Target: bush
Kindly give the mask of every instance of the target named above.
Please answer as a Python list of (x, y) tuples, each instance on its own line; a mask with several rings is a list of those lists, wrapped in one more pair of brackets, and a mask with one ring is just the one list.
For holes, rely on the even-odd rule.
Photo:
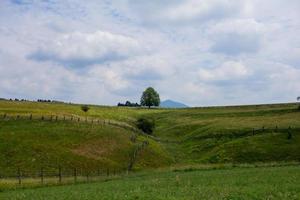
[(137, 121), (137, 125), (138, 129), (139, 129), (146, 133), (147, 134), (152, 134), (155, 127), (155, 121), (152, 119), (143, 118), (139, 118)]
[(87, 112), (90, 108), (89, 109), (88, 105), (82, 105), (81, 108), (82, 111)]

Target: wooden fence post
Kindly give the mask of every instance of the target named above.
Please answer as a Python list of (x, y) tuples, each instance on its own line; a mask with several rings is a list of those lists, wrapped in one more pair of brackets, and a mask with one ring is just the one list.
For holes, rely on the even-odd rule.
[(32, 120), (33, 117), (32, 114), (30, 114), (29, 119), (30, 120)]
[(74, 183), (78, 182), (77, 181), (77, 170), (78, 169), (74, 168)]
[(62, 181), (62, 174), (61, 167), (59, 167), (59, 174), (58, 175), (59, 179), (59, 183), (63, 182)]
[(44, 120), (44, 116), (42, 114), (41, 120)]
[(288, 140), (292, 139), (291, 127), (289, 125), (288, 132), (288, 137), (287, 138)]
[(18, 184), (21, 185), (22, 184), (21, 179), (21, 172), (19, 167), (18, 170)]
[(3, 115), (3, 119), (5, 119), (7, 115), (6, 114), (5, 112)]
[(44, 169), (42, 167), (40, 171), (41, 184), (44, 184)]
[(89, 172), (87, 170), (86, 176), (86, 180), (88, 183), (89, 179)]

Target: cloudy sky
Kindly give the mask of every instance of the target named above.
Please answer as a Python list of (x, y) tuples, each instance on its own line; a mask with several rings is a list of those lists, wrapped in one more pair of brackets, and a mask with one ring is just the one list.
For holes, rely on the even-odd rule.
[(148, 86), (152, 86), (158, 90), (162, 99), (171, 99), (180, 101), (192, 106), (223, 105), (286, 102), (295, 101), (300, 92), (300, 0), (294, 0), (185, 0), (87, 0), (0, 0), (0, 97), (35, 99), (39, 98), (98, 104), (112, 105), (125, 100), (138, 101), (143, 90)]

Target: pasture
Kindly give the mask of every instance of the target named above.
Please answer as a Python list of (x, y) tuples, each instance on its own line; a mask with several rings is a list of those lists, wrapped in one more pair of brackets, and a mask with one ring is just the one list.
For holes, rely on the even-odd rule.
[[(156, 199), (297, 199), (299, 195), (300, 125), (300, 113), (295, 103), (285, 104), (240, 106), (175, 109), (153, 109), (99, 106), (91, 105), (87, 113), (83, 112), (78, 104), (0, 101), (0, 191), (0, 198), (9, 199), (152, 199), (154, 194)], [(141, 117), (154, 119), (156, 126), (152, 135), (148, 136), (137, 130), (136, 121)], [(252, 167), (273, 164), (278, 167)], [(223, 168), (206, 166), (232, 166)]]
[(145, 172), (119, 179), (83, 184), (67, 185), (40, 188), (28, 189), (11, 190), (0, 193), (0, 199), (15, 200), (29, 200), (33, 199), (40, 200), (44, 199), (51, 200), (88, 200), (92, 199), (97, 200), (110, 200), (119, 199), (128, 200), (137, 199), (150, 200), (154, 199), (169, 200), (198, 199), (266, 199), (295, 200), (299, 199), (300, 191), (300, 170), (299, 166), (286, 166), (283, 167), (238, 168), (198, 170), (192, 171), (183, 171)]

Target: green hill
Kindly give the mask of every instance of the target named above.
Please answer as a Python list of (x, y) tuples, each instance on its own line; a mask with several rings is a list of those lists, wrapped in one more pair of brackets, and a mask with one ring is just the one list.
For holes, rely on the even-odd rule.
[[(133, 169), (157, 168), (172, 165), (182, 165), (200, 163), (242, 163), (300, 161), (300, 114), (296, 104), (288, 104), (241, 106), (201, 108), (171, 109), (153, 109), (114, 107), (94, 106), (86, 113), (82, 112), (78, 104), (24, 102), (0, 101), (0, 172), (14, 171), (19, 167), (26, 170), (37, 170), (44, 166), (47, 170), (55, 170), (59, 166), (67, 168), (76, 168), (94, 170), (109, 168), (119, 170), (126, 170), (135, 150), (144, 141), (148, 141), (149, 145), (139, 151)], [(140, 134), (134, 128), (136, 119), (142, 116), (154, 118), (157, 125), (152, 138)]]
[[(155, 135), (165, 140), (167, 149), (175, 156), (177, 163), (220, 162), (243, 162), (260, 162), (300, 160), (300, 114), (296, 104), (280, 104), (276, 105), (245, 106), (227, 107), (196, 108), (173, 110), (168, 111), (158, 114), (149, 114), (156, 119), (158, 125), (155, 132)], [(287, 140), (289, 131), (293, 139)]]

